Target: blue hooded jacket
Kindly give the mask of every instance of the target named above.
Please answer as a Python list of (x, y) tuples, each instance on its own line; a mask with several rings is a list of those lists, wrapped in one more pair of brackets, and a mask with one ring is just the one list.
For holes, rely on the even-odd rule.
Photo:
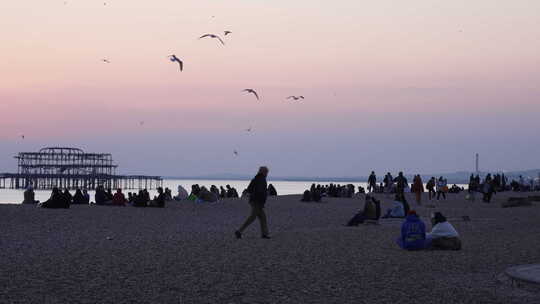
[(425, 224), (421, 220), (416, 214), (411, 214), (406, 217), (406, 221), (402, 224), (401, 229), (401, 235), (400, 244), (403, 249), (412, 250), (416, 250), (425, 248), (425, 239), (426, 235), (425, 228)]

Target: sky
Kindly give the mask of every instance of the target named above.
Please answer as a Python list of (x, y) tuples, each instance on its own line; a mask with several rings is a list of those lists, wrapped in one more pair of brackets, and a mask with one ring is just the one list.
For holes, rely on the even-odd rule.
[[(474, 170), (474, 153), (480, 153), (480, 169), (496, 171), (539, 168), (540, 58), (540, 0), (453, 0), (376, 1), (262, 0), (193, 1), (89, 0), (20, 0), (2, 3), (0, 11), (0, 114), (0, 172), (16, 172), (15, 154), (24, 151), (36, 151), (45, 146), (74, 146), (89, 152), (112, 152), (121, 173), (178, 176), (221, 174), (250, 174), (261, 165), (269, 166), (274, 176), (366, 176), (371, 171), (404, 171), (412, 174)], [(184, 61), (184, 72), (166, 58), (172, 53)], [(219, 34), (225, 41), (224, 46), (213, 38), (197, 39), (205, 33)], [(306, 96), (300, 103), (285, 99), (292, 94)], [(246, 88), (256, 89), (262, 100), (241, 91)], [(224, 38), (225, 29), (233, 32)]]

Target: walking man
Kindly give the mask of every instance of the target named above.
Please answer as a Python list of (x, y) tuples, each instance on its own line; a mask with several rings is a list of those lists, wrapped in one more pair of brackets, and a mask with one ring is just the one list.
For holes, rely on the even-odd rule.
[(261, 237), (264, 239), (270, 239), (268, 231), (266, 216), (264, 210), (264, 206), (266, 202), (267, 194), (267, 183), (266, 178), (269, 172), (268, 168), (263, 166), (259, 168), (257, 175), (252, 179), (246, 191), (249, 193), (249, 203), (251, 206), (251, 213), (239, 230), (235, 231), (235, 235), (237, 239), (240, 239), (244, 230), (258, 217), (260, 223), (261, 229)]

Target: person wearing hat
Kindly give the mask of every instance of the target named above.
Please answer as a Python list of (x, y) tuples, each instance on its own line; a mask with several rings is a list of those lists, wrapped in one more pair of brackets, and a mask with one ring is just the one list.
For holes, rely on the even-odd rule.
[(449, 250), (461, 250), (461, 241), (458, 233), (455, 229), (440, 212), (435, 212), (432, 216), (431, 223), (432, 221), (432, 231), (426, 234), (427, 243), (430, 247), (434, 249)]
[(401, 236), (397, 239), (397, 243), (402, 249), (411, 250), (421, 250), (426, 248), (426, 235), (425, 226), (424, 222), (420, 219), (414, 210), (410, 210), (407, 216), (405, 221), (401, 227)]

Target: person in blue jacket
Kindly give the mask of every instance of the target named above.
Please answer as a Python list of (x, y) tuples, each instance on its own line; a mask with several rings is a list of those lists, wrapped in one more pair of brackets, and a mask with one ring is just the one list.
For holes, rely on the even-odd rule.
[(420, 250), (426, 248), (426, 232), (425, 225), (422, 221), (418, 216), (414, 210), (409, 211), (405, 221), (401, 227), (401, 236), (397, 240), (398, 245), (402, 248), (408, 250)]

